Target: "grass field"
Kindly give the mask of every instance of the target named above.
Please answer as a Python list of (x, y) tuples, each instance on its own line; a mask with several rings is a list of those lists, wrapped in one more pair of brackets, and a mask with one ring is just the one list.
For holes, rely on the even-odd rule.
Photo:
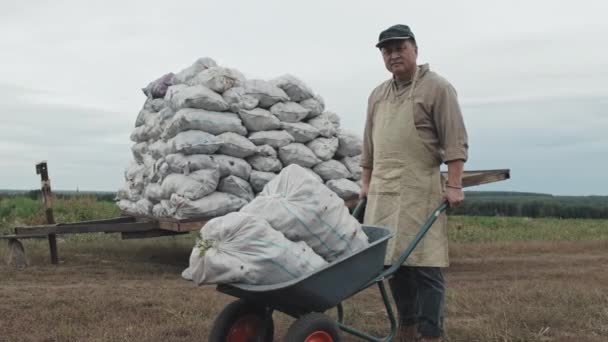
[[(46, 241), (24, 241), (31, 267), (19, 271), (0, 264), (0, 341), (204, 341), (214, 317), (232, 299), (216, 292), (212, 286), (196, 287), (178, 277), (186, 265), (194, 236), (121, 241), (117, 235), (91, 234), (59, 238), (60, 265), (55, 266), (48, 264), (48, 247)], [(450, 218), (450, 254), (452, 265), (446, 271), (448, 294), (446, 309), (446, 341), (608, 341), (608, 220), (572, 220), (458, 216)], [(376, 289), (366, 291), (345, 303), (348, 322), (372, 332), (384, 333), (386, 325), (378, 293)], [(57, 200), (54, 205), (57, 222), (111, 217), (118, 214), (112, 203), (99, 202), (87, 197), (70, 200)], [(0, 200), (0, 231), (7, 232), (13, 225), (43, 223), (43, 215), (38, 202), (17, 198)], [(292, 319), (275, 313), (277, 341), (286, 331)], [(6, 253), (6, 245), (0, 244), (0, 256)]]

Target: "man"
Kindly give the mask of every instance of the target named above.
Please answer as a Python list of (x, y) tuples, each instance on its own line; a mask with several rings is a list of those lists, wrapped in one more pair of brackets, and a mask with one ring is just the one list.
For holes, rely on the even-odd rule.
[[(361, 196), (369, 198), (364, 222), (391, 228), (396, 234), (389, 242), (385, 264), (394, 263), (412, 240), (429, 214), (445, 200), (452, 206), (458, 206), (464, 199), (461, 181), (464, 163), (468, 152), (467, 134), (455, 91), (449, 82), (430, 70), (428, 64), (417, 66), (418, 47), (413, 33), (407, 25), (395, 25), (380, 33), (378, 45), (386, 67), (393, 77), (375, 88), (369, 98), (362, 159), (363, 175)], [(444, 213), (436, 222), (414, 251), (390, 281), (391, 289), (398, 308), (400, 324), (397, 340), (404, 341), (440, 341), (443, 333), (443, 312), (445, 289), (441, 267), (449, 266), (447, 239), (447, 219)], [(448, 179), (444, 186), (439, 168), (443, 161), (448, 167)]]

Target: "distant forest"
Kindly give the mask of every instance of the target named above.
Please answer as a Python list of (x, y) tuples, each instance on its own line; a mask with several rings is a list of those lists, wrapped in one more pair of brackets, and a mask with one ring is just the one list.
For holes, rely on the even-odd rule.
[[(557, 196), (535, 193), (476, 191), (465, 191), (465, 203), (457, 208), (449, 208), (449, 214), (454, 215), (489, 216), (517, 216), (537, 218), (542, 217), (575, 218), (601, 218), (608, 219), (608, 196)], [(53, 195), (58, 197), (91, 196), (95, 197), (100, 201), (113, 201), (115, 196), (114, 192), (72, 191), (55, 191)], [(40, 197), (40, 190), (25, 191), (15, 190), (0, 190), (0, 200), (4, 197), (25, 196), (35, 199)]]

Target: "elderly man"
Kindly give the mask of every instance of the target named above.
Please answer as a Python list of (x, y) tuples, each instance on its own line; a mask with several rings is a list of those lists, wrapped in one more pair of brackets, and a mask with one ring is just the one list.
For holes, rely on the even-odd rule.
[[(412, 240), (427, 217), (445, 199), (452, 206), (458, 206), (464, 199), (461, 182), (464, 163), (467, 159), (468, 146), (466, 130), (455, 90), (449, 82), (431, 70), (428, 64), (417, 65), (418, 46), (413, 33), (407, 25), (395, 25), (380, 33), (378, 45), (387, 69), (393, 76), (374, 89), (369, 98), (361, 165), (363, 169), (362, 197), (368, 196), (368, 203), (365, 216), (365, 223), (389, 227), (397, 234), (390, 240), (385, 263), (390, 264), (395, 261)], [(397, 340), (406, 341), (440, 341), (443, 333), (443, 312), (445, 293), (444, 279), (440, 267), (448, 267), (447, 219), (444, 214), (436, 222), (418, 246), (389, 282), (398, 309), (400, 326)], [(440, 171), (441, 162), (448, 164), (448, 179), (444, 185)]]

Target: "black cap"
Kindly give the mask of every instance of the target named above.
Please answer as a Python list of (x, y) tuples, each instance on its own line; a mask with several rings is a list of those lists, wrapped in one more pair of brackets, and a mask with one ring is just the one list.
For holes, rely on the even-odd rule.
[(415, 36), (409, 27), (410, 26), (399, 24), (390, 27), (380, 33), (378, 42), (376, 45), (377, 48), (379, 48), (386, 42), (394, 40), (403, 40), (410, 39), (415, 40)]

